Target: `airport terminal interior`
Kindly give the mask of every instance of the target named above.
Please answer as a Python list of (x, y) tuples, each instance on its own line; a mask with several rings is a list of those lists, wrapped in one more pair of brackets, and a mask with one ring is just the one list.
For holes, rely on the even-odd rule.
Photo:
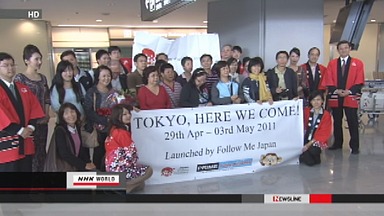
[[(0, 52), (8, 52), (14, 56), (19, 72), (23, 72), (22, 48), (29, 43), (37, 45), (43, 53), (42, 71), (50, 83), (53, 77), (62, 52), (68, 49), (76, 51), (81, 67), (93, 68), (97, 66), (95, 54), (98, 49), (106, 49), (110, 46), (120, 46), (122, 58), (134, 58), (133, 44), (137, 33), (144, 32), (173, 40), (187, 35), (211, 33), (218, 33), (221, 46), (227, 44), (243, 46), (243, 56), (260, 56), (264, 58), (266, 70), (275, 66), (275, 53), (280, 50), (289, 50), (294, 47), (300, 48), (302, 53), (299, 64), (305, 63), (308, 59), (306, 54), (309, 48), (316, 46), (321, 50), (320, 63), (327, 65), (330, 60), (339, 57), (335, 45), (330, 43), (331, 35), (340, 9), (354, 0), (235, 0), (196, 0), (156, 18), (149, 16), (148, 21), (142, 21), (142, 7), (153, 2), (146, 0), (0, 0), (0, 9), (39, 9), (42, 13), (42, 19), (0, 19), (0, 34), (6, 38), (0, 41)], [(321, 164), (310, 167), (300, 164), (297, 159), (302, 151), (297, 152), (296, 164), (281, 163), (277, 166), (269, 167), (253, 173), (145, 186), (144, 190), (134, 193), (143, 195), (150, 194), (384, 194), (383, 182), (384, 174), (384, 106), (383, 88), (366, 92), (379, 94), (371, 110), (358, 107), (359, 125), (360, 154), (352, 154), (348, 144), (350, 138), (347, 121), (343, 117), (343, 127), (344, 143), (342, 149), (330, 150), (323, 150), (321, 154)], [(382, 204), (369, 206), (352, 205), (342, 205), (325, 208), (319, 205), (312, 208), (301, 206), (297, 208), (289, 206), (283, 207), (264, 206), (258, 209), (251, 205), (235, 206), (220, 204), (214, 206), (193, 204), (185, 207), (175, 204), (155, 205), (146, 207), (141, 203), (130, 209), (140, 215), (233, 215), (240, 212), (244, 215), (253, 215), (258, 210), (269, 215), (291, 215), (313, 210), (313, 215), (350, 215), (356, 213), (360, 215), (382, 215)], [(384, 83), (384, 0), (376, 0), (369, 15), (357, 50), (351, 51), (351, 56), (361, 59), (365, 65), (365, 80)], [(120, 204), (113, 207), (105, 205), (104, 211), (95, 209), (104, 205), (90, 204), (73, 207), (56, 204), (0, 204), (0, 216), (4, 215), (68, 215), (68, 212), (87, 214), (92, 209), (94, 215), (106, 215), (106, 211), (116, 211), (107, 215), (124, 215), (130, 208)], [(53, 111), (49, 123), (49, 138), (57, 121)], [(295, 36), (285, 36), (281, 40), (281, 32), (293, 31)], [(265, 11), (259, 8), (247, 9), (247, 5), (264, 7)], [(154, 2), (185, 2), (176, 0)], [(364, 98), (371, 98), (372, 94)], [(265, 32), (259, 33), (262, 28)]]

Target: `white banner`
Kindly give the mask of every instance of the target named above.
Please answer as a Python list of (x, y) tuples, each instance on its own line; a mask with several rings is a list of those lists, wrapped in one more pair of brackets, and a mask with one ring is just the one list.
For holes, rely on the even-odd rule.
[[(201, 55), (206, 54), (210, 54), (213, 58), (213, 62), (220, 61), (220, 49), (219, 36), (216, 34), (203, 34), (189, 35), (179, 38), (175, 40), (170, 40), (160, 36), (144, 32), (137, 32), (134, 39), (132, 57), (139, 53), (144, 53), (148, 58), (148, 63), (152, 66), (155, 62), (155, 58), (156, 54), (161, 53), (165, 53), (169, 56), (169, 61), (174, 67), (176, 72), (181, 73), (184, 71), (181, 65), (181, 58), (188, 56), (193, 59), (193, 67), (196, 68), (201, 67), (200, 63), (200, 59)], [(132, 62), (133, 70), (135, 70), (134, 62)]]
[(298, 156), (301, 152), (303, 144), (303, 109), (301, 100), (275, 102), (272, 106), (267, 103), (262, 105), (256, 104), (246, 104), (192, 108), (141, 111), (132, 113), (132, 131), (133, 139), (137, 146), (140, 163), (152, 166), (154, 172), (152, 177), (148, 180), (148, 184), (159, 184), (232, 175), (256, 172), (271, 166), (287, 164), (298, 164)]

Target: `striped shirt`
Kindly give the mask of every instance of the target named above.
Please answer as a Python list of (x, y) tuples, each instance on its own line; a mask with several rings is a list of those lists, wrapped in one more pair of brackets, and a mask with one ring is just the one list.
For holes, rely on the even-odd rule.
[(180, 107), (180, 96), (182, 87), (180, 83), (176, 82), (175, 81), (173, 87), (168, 86), (168, 85), (163, 82), (161, 82), (160, 85), (164, 87), (167, 93), (168, 94), (171, 101), (172, 108), (176, 108)]
[(211, 91), (211, 87), (212, 89), (213, 84), (217, 83), (219, 80), (219, 78), (217, 74), (213, 72), (212, 73), (207, 75), (206, 82), (206, 86), (208, 90), (209, 94)]

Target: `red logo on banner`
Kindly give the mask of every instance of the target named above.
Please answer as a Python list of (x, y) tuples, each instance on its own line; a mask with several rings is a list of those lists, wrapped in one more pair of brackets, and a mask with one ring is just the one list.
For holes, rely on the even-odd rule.
[(147, 61), (148, 65), (154, 65), (155, 61), (156, 54), (155, 53), (152, 49), (146, 48), (145, 47), (142, 51), (142, 53), (146, 55), (147, 57)]
[(161, 174), (163, 176), (168, 177), (172, 175), (174, 170), (175, 169), (170, 167), (166, 167), (162, 169)]

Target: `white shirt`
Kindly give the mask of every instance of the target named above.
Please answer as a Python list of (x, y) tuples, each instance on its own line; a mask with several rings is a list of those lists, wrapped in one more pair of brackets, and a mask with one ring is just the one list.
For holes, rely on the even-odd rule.
[(316, 66), (311, 66), (312, 76), (313, 74), (313, 80), (315, 80), (316, 70)]
[[(3, 79), (0, 79), (7, 85), (8, 89), (12, 83), (14, 86), (15, 86), (13, 82), (14, 81), (10, 82), (9, 82)], [(15, 88), (16, 88), (17, 87), (15, 87)]]
[(340, 57), (341, 66), (343, 66), (343, 61), (344, 59), (344, 64), (346, 64), (348, 60), (349, 56), (345, 57), (344, 58)]

